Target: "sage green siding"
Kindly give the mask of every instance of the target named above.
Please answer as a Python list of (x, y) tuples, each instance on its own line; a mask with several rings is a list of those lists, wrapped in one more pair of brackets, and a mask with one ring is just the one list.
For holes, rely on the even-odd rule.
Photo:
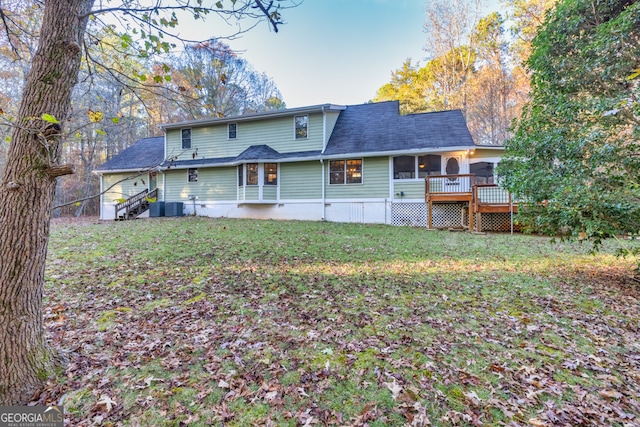
[(244, 200), (258, 200), (259, 198), (259, 186), (255, 185), (245, 186), (245, 196)]
[(187, 201), (189, 195), (196, 195), (200, 201), (236, 200), (237, 196), (237, 169), (234, 167), (225, 167), (221, 168), (198, 168), (198, 182), (188, 182), (187, 169), (169, 170), (165, 173), (165, 181), (166, 201)]
[[(326, 171), (325, 178), (327, 183), (326, 192), (326, 198), (346, 199), (353, 198), (389, 198), (389, 161), (388, 157), (377, 157), (375, 158), (364, 158), (362, 167), (363, 179), (362, 184), (328, 184), (329, 180), (329, 161), (325, 162)], [(352, 157), (348, 157), (345, 159), (352, 159)]]
[(313, 162), (283, 163), (280, 164), (280, 198), (285, 200), (290, 199), (320, 199), (322, 196), (322, 171), (320, 161), (311, 161)]
[(266, 185), (264, 186), (263, 187), (263, 194), (262, 199), (265, 200), (273, 201), (277, 200), (277, 186), (273, 185)]
[(132, 175), (131, 173), (120, 173), (118, 174), (103, 174), (103, 190), (105, 190), (112, 186), (114, 186), (103, 194), (103, 203), (109, 203), (122, 198), (126, 199), (146, 189), (147, 187), (146, 183), (147, 179), (146, 176), (142, 175), (133, 179), (126, 179)]
[[(393, 197), (395, 200), (406, 199), (425, 199), (425, 180), (413, 180), (404, 182), (398, 181), (394, 182), (394, 191)], [(400, 196), (400, 192), (404, 192), (404, 196)]]
[(166, 135), (167, 153), (168, 157), (179, 155), (177, 160), (192, 160), (197, 149), (196, 159), (234, 157), (240, 154), (249, 147), (255, 145), (267, 145), (281, 153), (315, 150), (323, 150), (323, 118), (321, 113), (316, 114), (309, 114), (308, 133), (308, 139), (295, 139), (294, 130), (294, 115), (266, 120), (246, 121), (237, 121), (237, 139), (228, 139), (227, 128), (227, 123), (209, 125), (198, 127), (191, 127), (191, 149), (183, 150), (181, 144), (181, 129), (168, 129)]

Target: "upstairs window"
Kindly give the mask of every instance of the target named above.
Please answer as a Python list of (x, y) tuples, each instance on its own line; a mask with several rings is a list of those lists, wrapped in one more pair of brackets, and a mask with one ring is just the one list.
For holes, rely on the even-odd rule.
[(264, 166), (264, 185), (277, 185), (277, 163), (265, 163)]
[(237, 124), (235, 123), (231, 123), (229, 124), (228, 125), (228, 139), (236, 139), (237, 137)]
[(294, 120), (295, 126), (295, 139), (306, 139), (308, 136), (308, 115), (303, 115), (299, 116), (295, 116)]
[(362, 159), (352, 159), (350, 160), (332, 160), (329, 164), (329, 176), (330, 184), (358, 184), (362, 183)]
[(191, 129), (182, 129), (181, 132), (182, 149), (191, 149)]
[(196, 168), (189, 168), (188, 171), (188, 182), (197, 182), (198, 180), (198, 169)]
[(247, 171), (247, 175), (246, 177), (247, 185), (258, 185), (258, 163), (249, 163), (246, 165)]

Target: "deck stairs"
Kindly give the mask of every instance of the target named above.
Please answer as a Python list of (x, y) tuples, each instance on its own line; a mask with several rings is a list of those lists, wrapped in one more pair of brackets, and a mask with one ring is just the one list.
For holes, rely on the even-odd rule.
[(151, 201), (157, 198), (158, 192), (157, 188), (151, 191), (146, 189), (141, 192), (116, 205), (115, 212), (115, 220), (118, 221), (135, 219), (143, 213), (149, 210), (149, 206)]

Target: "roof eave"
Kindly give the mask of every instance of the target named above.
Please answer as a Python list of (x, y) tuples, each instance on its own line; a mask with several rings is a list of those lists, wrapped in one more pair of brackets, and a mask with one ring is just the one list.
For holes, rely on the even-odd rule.
[(458, 151), (473, 150), (478, 147), (475, 145), (465, 145), (463, 146), (441, 147), (418, 148), (399, 150), (392, 150), (369, 152), (355, 152), (332, 154), (322, 154), (324, 159), (344, 158), (345, 156), (366, 157), (373, 157), (390, 156), (402, 154), (417, 154), (435, 152), (443, 152)]
[(299, 114), (319, 113), (332, 111), (337, 112), (344, 110), (347, 106), (332, 104), (321, 104), (318, 105), (279, 110), (241, 115), (219, 118), (212, 118), (172, 123), (161, 125), (160, 128), (164, 130), (175, 129), (179, 128), (204, 126), (214, 124), (219, 124), (234, 123), (246, 121), (252, 121), (283, 117)]

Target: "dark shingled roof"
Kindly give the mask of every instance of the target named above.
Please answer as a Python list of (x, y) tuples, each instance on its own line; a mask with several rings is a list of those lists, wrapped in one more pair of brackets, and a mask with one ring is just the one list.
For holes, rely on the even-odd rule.
[(139, 140), (129, 147), (100, 166), (95, 169), (98, 171), (136, 170), (158, 166), (164, 161), (164, 137), (151, 137)]
[(269, 159), (276, 159), (280, 154), (279, 152), (273, 149), (267, 145), (254, 145), (256, 146), (251, 146), (242, 152), (236, 159), (238, 161), (249, 161)]
[(348, 106), (339, 116), (325, 151), (325, 155), (386, 152), (409, 150), (432, 149), (455, 147), (471, 147), (475, 145), (462, 114), (461, 110), (405, 115), (399, 115), (399, 101), (387, 102)]

